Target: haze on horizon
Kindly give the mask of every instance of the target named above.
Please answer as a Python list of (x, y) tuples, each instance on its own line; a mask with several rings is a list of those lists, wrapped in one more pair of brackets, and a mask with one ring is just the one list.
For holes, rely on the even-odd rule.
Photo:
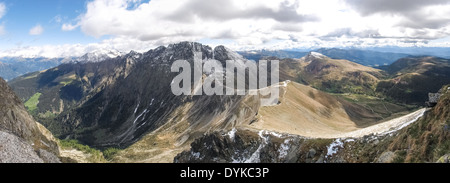
[(292, 49), (330, 47), (350, 47), (365, 48), (390, 46), (399, 47), (450, 47), (450, 1), (446, 0), (363, 0), (248, 0), (244, 2), (236, 0), (209, 1), (193, 0), (94, 0), (83, 1), (63, 0), (30, 1), (18, 0), (0, 0), (0, 57), (14, 56), (33, 57), (37, 56), (52, 57), (80, 56), (87, 52), (96, 50), (143, 51), (163, 45), (184, 41), (194, 41), (213, 46), (224, 45), (236, 50), (271, 49)]

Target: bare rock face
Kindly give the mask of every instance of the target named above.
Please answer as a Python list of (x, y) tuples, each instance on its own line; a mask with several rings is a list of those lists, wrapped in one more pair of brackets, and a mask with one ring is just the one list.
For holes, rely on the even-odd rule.
[(429, 107), (434, 107), (438, 102), (442, 94), (440, 93), (428, 93), (429, 100), (426, 102), (426, 106)]
[(0, 131), (0, 163), (42, 163), (44, 162), (37, 154), (32, 147), (32, 146), (22, 139), (12, 134)]
[(0, 162), (23, 163), (27, 162), (31, 163), (52, 162), (60, 162), (56, 156), (59, 153), (57, 143), (53, 140), (47, 138), (42, 134), (33, 118), (29, 115), (21, 101), (13, 92), (4, 80), (0, 78), (0, 155)]
[(445, 155), (440, 158), (439, 159), (437, 162), (438, 163), (450, 163), (450, 154), (447, 154)]
[(383, 152), (380, 156), (376, 162), (379, 163), (391, 163), (395, 157), (395, 153), (391, 151), (385, 151), (387, 152)]
[[(191, 149), (178, 154), (174, 159), (174, 163), (210, 163), (214, 162), (225, 163), (284, 163), (309, 162), (323, 162), (324, 148), (319, 148), (315, 146), (303, 145), (305, 139), (298, 136), (281, 134), (265, 131), (256, 132), (247, 130), (238, 129), (237, 131), (225, 133), (216, 132), (202, 137), (191, 144)], [(314, 148), (319, 149), (311, 153), (313, 147)]]

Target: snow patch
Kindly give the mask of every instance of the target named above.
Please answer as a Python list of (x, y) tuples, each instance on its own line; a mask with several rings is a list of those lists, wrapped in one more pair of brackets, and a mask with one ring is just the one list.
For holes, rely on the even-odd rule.
[(290, 80), (286, 80), (286, 82), (285, 80), (283, 86), (285, 87), (289, 86), (288, 85), (291, 81)]
[(392, 128), (392, 130), (382, 133), (380, 134), (382, 135), (389, 134), (395, 132), (404, 128), (415, 122), (425, 114), (425, 111), (416, 116), (411, 120), (405, 122), (396, 127)]
[(270, 132), (266, 131), (265, 134), (267, 134), (280, 138), (282, 138), (283, 135), (275, 132), (269, 131)]
[(268, 136), (264, 136), (265, 131), (263, 130), (261, 130), (258, 134), (262, 140), (260, 145), (256, 151), (251, 155), (249, 159), (245, 160), (244, 163), (260, 163), (260, 157), (261, 151), (268, 143)]
[(150, 106), (153, 105), (154, 98), (152, 98), (150, 105), (149, 103)]
[(192, 152), (191, 150), (191, 156), (196, 159), (200, 159), (200, 154), (201, 156), (200, 152)]
[(346, 139), (345, 142), (354, 142), (356, 140), (354, 139)]
[(135, 115), (139, 107), (140, 103), (138, 103), (138, 104), (134, 111), (134, 113)]
[(406, 127), (411, 124), (415, 122), (421, 117), (425, 114), (426, 110), (425, 108), (416, 111), (407, 115), (397, 118), (381, 123), (368, 127), (354, 131), (346, 133), (344, 133), (335, 137), (336, 138), (346, 138), (344, 137), (359, 138), (368, 135), (372, 135), (381, 136), (391, 134)]
[(133, 125), (134, 125), (140, 117), (146, 113), (147, 113), (148, 110), (146, 109), (134, 120)]
[(86, 63), (87, 62), (99, 62), (103, 61), (107, 59), (119, 57), (123, 55), (124, 54), (117, 50), (110, 50), (101, 49), (88, 53), (87, 53), (84, 55), (73, 60), (76, 62)]
[(340, 148), (343, 148), (344, 142), (340, 139), (339, 138), (337, 139), (330, 144), (327, 148), (327, 153), (326, 158), (331, 156), (337, 153)]
[(226, 134), (228, 135), (230, 139), (234, 141), (235, 135), (237, 131), (236, 128), (234, 128), (229, 132)]
[(290, 150), (289, 143), (293, 140), (291, 139), (286, 139), (283, 144), (281, 144), (280, 148), (278, 150), (279, 154), (279, 158), (285, 158), (287, 156), (288, 152), (289, 148)]
[(326, 57), (322, 54), (317, 52), (311, 52), (310, 55), (316, 57), (320, 57), (318, 58), (322, 57)]

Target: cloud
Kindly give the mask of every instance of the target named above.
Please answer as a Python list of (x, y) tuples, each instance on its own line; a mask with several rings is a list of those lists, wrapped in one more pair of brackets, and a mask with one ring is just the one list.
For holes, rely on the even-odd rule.
[(6, 13), (6, 7), (4, 3), (0, 2), (0, 20)]
[(364, 30), (356, 31), (351, 28), (352, 27), (346, 27), (348, 28), (343, 28), (337, 29), (332, 32), (331, 32), (324, 36), (322, 37), (333, 37), (337, 38), (342, 37), (350, 37), (367, 38), (379, 38), (380, 36), (380, 32), (379, 34), (378, 30)]
[(57, 15), (51, 19), (50, 22), (62, 23), (60, 22), (62, 22), (64, 18), (60, 15)]
[[(105, 35), (118, 36), (124, 36), (143, 41), (169, 42), (167, 40), (179, 41), (209, 39), (230, 39), (246, 46), (253, 44), (263, 44), (270, 40), (288, 40), (294, 35), (298, 37), (306, 36), (325, 37), (339, 37), (346, 36), (362, 38), (400, 38), (407, 37), (411, 33), (423, 28), (436, 29), (428, 31), (431, 35), (414, 37), (418, 39), (447, 36), (446, 32), (438, 34), (433, 32), (442, 32), (447, 26), (449, 16), (445, 13), (450, 11), (430, 5), (440, 6), (446, 2), (435, 0), (428, 2), (414, 0), (410, 3), (402, 0), (400, 4), (388, 0), (376, 1), (370, 0), (366, 1), (348, 0), (344, 3), (340, 0), (288, 0), (273, 1), (267, 0), (251, 0), (243, 2), (236, 0), (211, 1), (189, 0), (155, 0), (137, 5), (135, 1), (127, 0), (96, 0), (88, 3), (86, 12), (80, 15), (76, 24), (65, 24), (62, 30), (72, 30), (79, 26), (84, 33), (97, 38)], [(424, 11), (427, 16), (405, 17), (405, 13), (415, 11), (419, 6), (432, 7)], [(407, 5), (401, 7), (402, 3)]]
[(16, 57), (21, 56), (26, 58), (39, 57), (55, 58), (70, 57), (78, 57), (90, 52), (97, 50), (118, 50), (124, 52), (129, 52), (130, 50), (134, 50), (140, 52), (144, 52), (161, 45), (165, 45), (168, 43), (153, 41), (141, 41), (137, 39), (131, 39), (127, 37), (118, 37), (110, 39), (104, 40), (98, 43), (82, 44), (75, 44), (53, 45), (31, 46), (19, 46), (13, 49), (5, 50), (0, 51), (0, 57)]
[(97, 0), (88, 3), (86, 12), (78, 17), (78, 24), (83, 32), (94, 37), (100, 37), (104, 35), (123, 36), (128, 36), (139, 39), (143, 41), (152, 41), (160, 39), (166, 39), (169, 37), (181, 37), (187, 40), (191, 39), (214, 38), (218, 39), (223, 38), (230, 38), (237, 39), (247, 37), (250, 35), (262, 35), (258, 33), (265, 32), (270, 33), (274, 27), (280, 28), (285, 27), (298, 30), (303, 22), (311, 22), (318, 21), (320, 17), (310, 14), (306, 14), (298, 11), (299, 5), (297, 0), (284, 1), (254, 0), (243, 2), (236, 0), (210, 1), (188, 0), (153, 0), (147, 3), (143, 3), (129, 10), (131, 1), (126, 1), (114, 0), (110, 1), (102, 0)]
[(61, 29), (64, 31), (71, 31), (77, 28), (78, 26), (79, 28), (79, 25), (65, 24), (67, 23), (63, 24)]
[(40, 35), (44, 32), (44, 28), (40, 25), (39, 24), (34, 27), (30, 29), (29, 34), (32, 35)]
[(400, 26), (418, 29), (423, 28), (428, 28), (435, 29), (444, 27), (450, 24), (450, 1), (446, 0), (394, 0), (345, 0), (353, 9), (357, 11), (363, 16), (368, 16), (376, 14), (383, 14), (393, 16), (399, 16), (403, 19), (396, 25)]
[(221, 21), (226, 21), (239, 18), (240, 19), (273, 19), (280, 22), (298, 22), (315, 21), (319, 18), (309, 15), (303, 15), (297, 12), (298, 5), (300, 4), (296, 3), (280, 2), (275, 9), (259, 3), (245, 8), (240, 7), (235, 3), (243, 3), (241, 2), (235, 2), (231, 0), (213, 1), (192, 0), (184, 3), (179, 9), (174, 11), (167, 17), (171, 20), (180, 22), (187, 21), (193, 22), (195, 18), (200, 18)]
[(450, 3), (448, 0), (390, 0), (344, 0), (349, 4), (356, 10), (363, 14), (365, 16), (377, 13), (382, 13), (403, 14), (407, 14), (411, 12), (414, 12), (423, 8), (424, 7), (434, 5), (444, 5)]
[[(94, 49), (114, 49), (126, 52), (131, 50), (146, 51), (161, 45), (166, 45), (182, 41), (196, 41), (209, 43), (213, 46), (222, 43), (235, 50), (256, 49), (273, 49), (335, 47), (406, 46), (430, 46), (437, 45), (436, 39), (445, 40), (450, 36), (450, 5), (448, 1), (434, 0), (427, 1), (417, 0), (270, 0), (233, 0), (211, 1), (189, 0), (153, 0), (149, 1), (133, 0), (91, 0), (86, 3), (86, 9), (74, 19), (68, 20), (64, 16), (60, 22), (62, 31), (70, 31), (80, 28), (82, 33), (99, 39), (105, 37), (109, 38), (96, 43), (84, 45), (75, 44), (71, 45), (49, 45), (37, 47), (18, 47), (0, 54), (15, 55), (23, 54), (53, 56), (58, 55), (65, 56), (69, 55), (76, 56)], [(442, 41), (438, 45), (449, 45)], [(57, 16), (54, 21), (58, 22)]]

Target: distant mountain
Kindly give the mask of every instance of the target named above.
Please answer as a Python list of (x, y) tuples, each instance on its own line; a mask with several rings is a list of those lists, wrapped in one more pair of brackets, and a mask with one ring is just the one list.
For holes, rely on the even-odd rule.
[(103, 61), (107, 59), (123, 56), (124, 54), (116, 50), (96, 50), (96, 51), (88, 53), (80, 57), (73, 59), (74, 62), (98, 62)]
[(326, 56), (316, 52), (311, 52), (307, 55), (299, 59), (286, 59), (280, 63), (280, 77), (283, 79), (290, 79), (301, 83), (308, 84), (320, 90), (335, 93), (357, 93), (374, 95), (374, 89), (380, 78), (384, 77), (384, 73), (380, 70), (365, 66), (345, 60), (332, 59)]
[(421, 56), (416, 57), (411, 57), (403, 58), (384, 68), (390, 74), (390, 79), (381, 81), (377, 86), (376, 91), (396, 100), (405, 103), (413, 103), (421, 105), (428, 98), (428, 93), (439, 90), (443, 85), (450, 84), (450, 60), (437, 57)]
[(33, 58), (11, 57), (2, 57), (4, 58), (0, 58), (0, 77), (2, 77), (7, 80), (10, 80), (21, 75), (32, 72), (44, 70), (55, 67), (63, 62), (67, 61), (67, 59), (59, 58), (51, 58), (53, 59), (45, 58)]
[(265, 57), (276, 57), (281, 59), (286, 58), (300, 58), (308, 54), (308, 52), (299, 52), (293, 51), (275, 50), (273, 51), (269, 50), (255, 50), (251, 51), (239, 51), (238, 53), (240, 54), (247, 59), (251, 60), (258, 61), (264, 58)]
[[(388, 65), (392, 63), (401, 58), (409, 56), (411, 54), (388, 52), (382, 52), (367, 50), (350, 49), (328, 48), (323, 48), (313, 51), (328, 56), (333, 59), (342, 59), (347, 60), (363, 65), (373, 67)], [(242, 55), (247, 59), (258, 61), (266, 57), (275, 57), (280, 59), (289, 58), (300, 58), (306, 56), (309, 52), (292, 51), (278, 50), (255, 50), (251, 51), (243, 51), (237, 52)]]
[(347, 60), (363, 65), (372, 67), (377, 66), (389, 65), (399, 59), (410, 55), (402, 53), (381, 52), (366, 50), (349, 49), (327, 48), (322, 48), (314, 51), (323, 54), (333, 59), (343, 59)]
[(375, 47), (367, 48), (367, 50), (370, 50), (378, 52), (382, 52), (401, 53), (416, 56), (432, 56), (441, 57), (445, 58), (450, 59), (450, 48), (448, 47), (394, 47), (396, 46), (392, 47), (386, 46), (388, 47)]
[(80, 57), (58, 58), (50, 58), (38, 57), (34, 58), (12, 57), (6, 57), (0, 58), (0, 77), (2, 77), (7, 81), (28, 73), (39, 71), (41, 71), (52, 68), (64, 63), (77, 62), (97, 62), (105, 60), (111, 58), (119, 57), (125, 54), (115, 50), (97, 50), (86, 54)]

